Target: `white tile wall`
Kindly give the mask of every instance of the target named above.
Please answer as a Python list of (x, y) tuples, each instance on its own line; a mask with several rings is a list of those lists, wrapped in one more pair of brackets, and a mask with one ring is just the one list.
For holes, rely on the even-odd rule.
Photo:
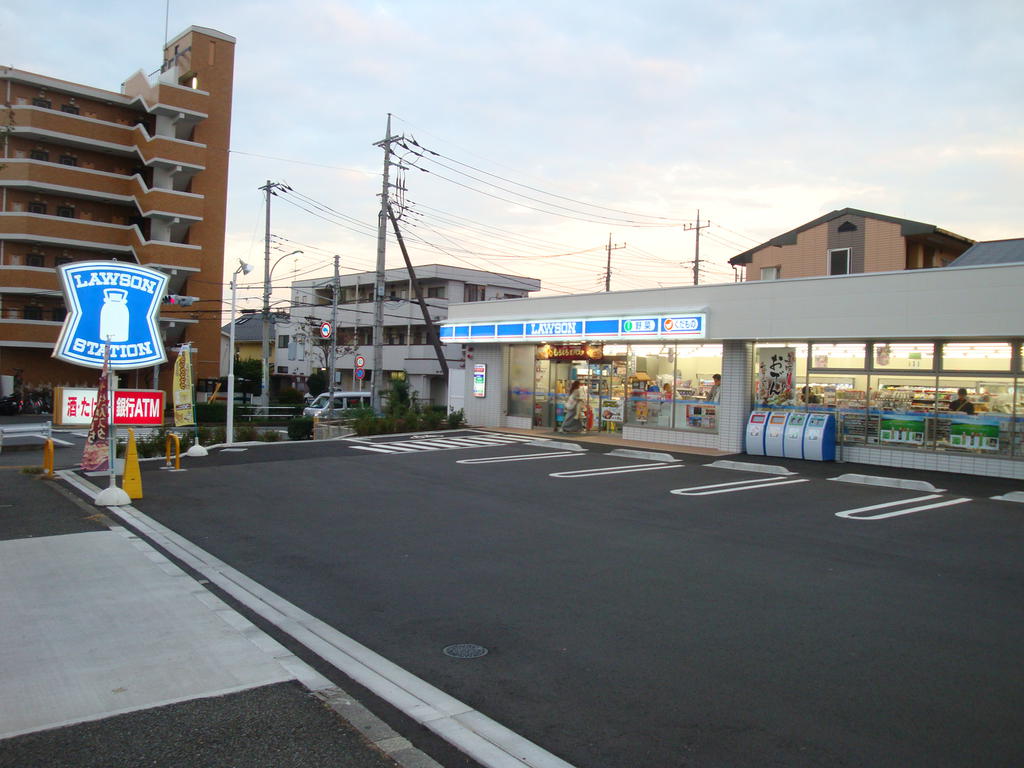
[[(504, 346), (495, 344), (487, 345), (473, 344), (472, 359), (466, 359), (466, 388), (464, 409), (467, 423), (474, 426), (506, 426), (505, 422), (507, 389), (507, 379)], [(485, 397), (481, 398), (474, 397), (472, 393), (472, 366), (477, 363), (487, 364), (487, 377)]]
[(898, 450), (869, 446), (851, 446), (847, 445), (842, 447), (842, 457), (844, 461), (882, 466), (901, 467), (934, 471), (940, 471), (1007, 478), (1024, 480), (1024, 462), (978, 456), (920, 451)]

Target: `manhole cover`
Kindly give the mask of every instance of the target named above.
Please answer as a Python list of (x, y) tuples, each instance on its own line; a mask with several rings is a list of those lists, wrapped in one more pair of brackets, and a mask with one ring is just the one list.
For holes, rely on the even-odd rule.
[(482, 646), (475, 644), (454, 644), (444, 648), (443, 653), (450, 657), (460, 659), (469, 659), (482, 657), (488, 653), (488, 649)]

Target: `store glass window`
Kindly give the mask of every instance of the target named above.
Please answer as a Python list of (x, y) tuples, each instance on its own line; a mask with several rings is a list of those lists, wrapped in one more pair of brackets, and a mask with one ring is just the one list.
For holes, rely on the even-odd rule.
[(934, 343), (897, 343), (879, 342), (873, 344), (872, 365), (876, 370), (934, 370)]
[(676, 357), (676, 345), (652, 344), (648, 345), (629, 345), (627, 356), (627, 369), (625, 423), (629, 425), (657, 427), (673, 427), (672, 403), (674, 398), (672, 390), (676, 379), (675, 361)]
[(720, 395), (715, 386), (715, 376), (721, 374), (723, 349), (721, 344), (681, 344), (676, 346), (676, 371), (671, 393), (663, 393), (663, 398), (671, 401), (674, 428), (710, 432), (716, 432)]
[(944, 372), (972, 370), (977, 371), (1010, 372), (1011, 368), (1012, 348), (1009, 343), (947, 343), (942, 345), (942, 368)]
[(535, 374), (535, 354), (536, 350), (533, 345), (511, 345), (507, 348), (509, 352), (508, 379), (509, 392), (508, 399), (508, 416), (533, 418), (533, 401)]
[(862, 343), (816, 343), (811, 345), (811, 369), (864, 369), (866, 345)]
[(807, 361), (808, 345), (795, 343), (778, 342), (755, 345), (754, 355), (753, 386), (755, 404), (759, 407), (789, 407), (802, 405), (800, 398), (807, 383)]
[(936, 381), (934, 376), (890, 375), (870, 376), (868, 395), (868, 413), (865, 436), (866, 443), (889, 447), (930, 447), (934, 445), (937, 401)]
[(1014, 429), (1015, 379), (1008, 377), (942, 376), (937, 387), (937, 404), (935, 436), (937, 449), (955, 452), (966, 452), (986, 456), (1009, 456), (1012, 450)]

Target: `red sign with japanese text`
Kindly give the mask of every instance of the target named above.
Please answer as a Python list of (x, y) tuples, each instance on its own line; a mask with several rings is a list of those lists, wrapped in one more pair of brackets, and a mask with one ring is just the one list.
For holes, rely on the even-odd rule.
[(164, 392), (159, 390), (115, 390), (113, 401), (113, 418), (115, 425), (162, 425), (164, 418)]

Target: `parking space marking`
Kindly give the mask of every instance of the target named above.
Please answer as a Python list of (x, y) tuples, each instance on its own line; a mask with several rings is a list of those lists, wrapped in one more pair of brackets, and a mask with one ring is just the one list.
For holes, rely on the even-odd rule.
[(359, 450), (383, 454), (406, 453), (486, 447), (505, 446), (530, 441), (530, 438), (514, 435), (489, 435), (481, 434), (470, 436), (433, 436), (415, 437), (409, 440), (376, 442), (358, 438), (347, 440), (352, 447)]
[(566, 451), (526, 454), (503, 457), (488, 457), (458, 460), (456, 463), (461, 464), (486, 464), (519, 461), (537, 460), (564, 457), (576, 457), (584, 455), (578, 452)]
[(550, 477), (569, 479), (626, 473), (658, 470), (674, 468), (680, 468), (684, 466), (680, 461), (672, 463), (664, 463), (628, 465), (619, 467), (587, 469), (553, 473), (549, 473)]
[(669, 492), (673, 494), (687, 496), (699, 496), (744, 491), (767, 487), (809, 482), (809, 479), (796, 479), (788, 480), (781, 477), (776, 479), (757, 478), (753, 479), (678, 489)]
[(930, 504), (925, 504), (906, 508), (875, 515), (868, 515), (862, 516), (857, 513), (872, 511), (941, 498), (940, 494), (928, 494), (923, 496), (856, 508), (835, 513), (837, 517), (854, 520), (877, 520), (910, 514), (925, 510), (961, 504), (970, 501), (970, 498), (956, 498)]

